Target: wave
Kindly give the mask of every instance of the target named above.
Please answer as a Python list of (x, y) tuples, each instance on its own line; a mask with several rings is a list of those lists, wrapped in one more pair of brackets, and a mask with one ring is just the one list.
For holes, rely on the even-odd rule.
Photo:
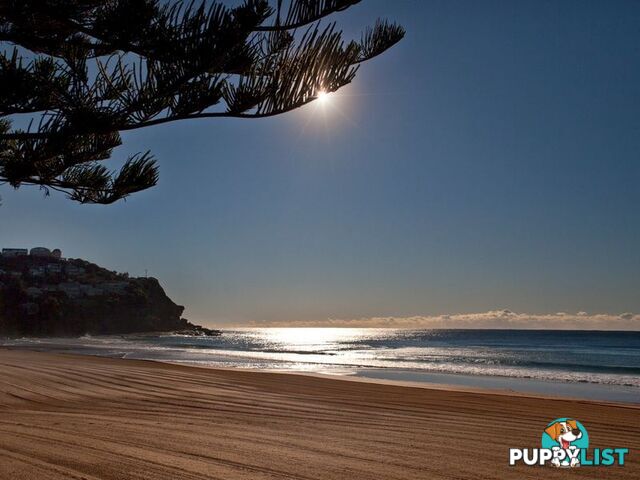
[(219, 337), (189, 337), (181, 335), (150, 335), (84, 336), (77, 338), (26, 338), (0, 341), (0, 345), (98, 355), (163, 361), (211, 366), (347, 374), (363, 369), (393, 370), (533, 379), (546, 381), (601, 384), (640, 388), (640, 337), (636, 335), (604, 333), (577, 334), (573, 331), (566, 335), (542, 333), (448, 331), (440, 332), (351, 329), (327, 329), (310, 335), (296, 329), (248, 329), (228, 331)]

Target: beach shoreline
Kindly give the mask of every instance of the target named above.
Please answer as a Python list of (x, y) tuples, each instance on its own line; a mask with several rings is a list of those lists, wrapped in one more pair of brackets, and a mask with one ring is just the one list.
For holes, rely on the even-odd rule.
[(358, 381), (411, 387), (509, 395), (559, 399), (578, 401), (592, 401), (603, 404), (640, 406), (640, 388), (616, 384), (612, 385), (588, 382), (571, 382), (560, 380), (544, 380), (517, 377), (423, 371), (419, 369), (412, 370), (388, 368), (356, 367), (346, 368), (345, 372), (335, 369), (324, 372), (311, 370), (284, 368), (256, 368), (244, 366), (227, 367), (216, 364), (154, 358), (135, 357), (131, 358), (128, 354), (105, 354), (90, 350), (74, 350), (69, 346), (61, 346), (13, 345), (0, 345), (0, 349), (10, 349), (69, 355), (74, 355), (156, 362), (217, 370), (242, 371), (261, 373), (265, 372), (307, 376), (350, 381)]
[(637, 455), (640, 447), (640, 434), (632, 426), (637, 424), (637, 406), (578, 400), (554, 399), (503, 392), (473, 391), (423, 385), (399, 385), (385, 382), (312, 374), (275, 373), (193, 367), (159, 362), (47, 353), (1, 348), (0, 357), (0, 478), (25, 479), (37, 478), (146, 479), (191, 478), (249, 479), (298, 478), (309, 479), (540, 478), (540, 467), (548, 477), (563, 477), (568, 472), (549, 467), (508, 466), (508, 448), (537, 448), (543, 427), (554, 418), (571, 415), (587, 426), (593, 447), (625, 447), (631, 449), (624, 467), (582, 468), (576, 473), (585, 478), (637, 478), (640, 471)]
[(142, 335), (23, 338), (0, 340), (0, 346), (12, 346), (50, 352), (84, 354), (119, 358), (152, 360), (211, 368), (228, 368), (261, 371), (316, 373), (353, 378), (369, 378), (406, 383), (435, 384), (450, 388), (495, 390), (553, 397), (593, 400), (620, 403), (640, 403), (640, 333), (574, 331), (570, 332), (542, 331), (522, 331), (351, 329), (318, 328), (314, 329), (253, 329), (225, 330), (223, 335), (216, 337), (187, 336), (171, 334), (148, 334)]
[[(580, 402), (588, 402), (601, 405), (608, 405), (640, 409), (640, 392), (638, 392), (638, 401), (618, 401), (606, 399), (596, 399), (549, 393), (544, 393), (531, 390), (522, 390), (510, 388), (494, 388), (454, 382), (438, 381), (434, 382), (426, 381), (414, 381), (407, 379), (395, 379), (382, 376), (378, 377), (360, 374), (361, 372), (343, 375), (339, 374), (289, 370), (264, 370), (253, 368), (223, 367), (158, 360), (136, 359), (136, 361), (163, 363), (201, 369), (220, 371), (243, 371), (256, 374), (267, 373), (282, 375), (306, 376), (316, 378), (341, 381), (377, 384), (410, 388), (421, 388), (431, 390), (440, 390), (456, 392), (499, 395), (537, 399), (544, 399)], [(430, 373), (429, 376), (458, 377), (471, 377), (467, 375)], [(511, 382), (519, 380), (532, 381), (528, 379), (515, 379), (511, 377), (499, 377), (507, 382)], [(69, 354), (61, 353), (60, 355), (96, 356), (89, 354)], [(554, 382), (546, 381), (551, 385), (563, 385), (563, 382)], [(597, 385), (601, 387), (608, 387), (605, 385)], [(121, 360), (129, 360), (125, 358)]]

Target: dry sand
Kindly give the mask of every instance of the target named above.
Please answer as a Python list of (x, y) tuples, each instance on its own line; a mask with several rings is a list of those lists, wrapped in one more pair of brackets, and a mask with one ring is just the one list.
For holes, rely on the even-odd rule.
[[(273, 479), (471, 479), (608, 478), (625, 479), (640, 478), (640, 412), (639, 408), (582, 402), (355, 382), (297, 375), (206, 369), (139, 361), (61, 355), (0, 349), (0, 478), (5, 479)], [(578, 468), (570, 471), (551, 467), (508, 467), (509, 447), (538, 447), (545, 423), (563, 415), (578, 418), (588, 427), (592, 447), (630, 447), (627, 467)]]

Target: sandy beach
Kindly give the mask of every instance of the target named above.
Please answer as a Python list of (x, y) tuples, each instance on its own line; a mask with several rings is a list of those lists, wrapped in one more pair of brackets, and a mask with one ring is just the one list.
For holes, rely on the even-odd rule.
[[(424, 388), (286, 374), (206, 369), (150, 362), (0, 349), (0, 479), (9, 479), (327, 479), (453, 479), (564, 478), (568, 477), (631, 479), (640, 477), (638, 407), (569, 400), (548, 399), (483, 392)], [(537, 448), (546, 422), (563, 415), (578, 418), (588, 428), (592, 447), (629, 447), (626, 467), (559, 469), (551, 467), (508, 467), (508, 448)]]

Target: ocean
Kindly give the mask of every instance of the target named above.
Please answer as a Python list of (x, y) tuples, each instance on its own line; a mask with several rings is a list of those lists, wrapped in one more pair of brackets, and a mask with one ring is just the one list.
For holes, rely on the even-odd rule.
[(246, 328), (225, 330), (220, 337), (201, 337), (170, 335), (85, 336), (77, 338), (25, 338), (0, 341), (0, 345), (51, 351), (172, 362), (200, 366), (327, 374), (383, 379), (483, 387), (575, 397), (640, 403), (640, 332), (520, 330), (422, 330), (335, 328)]

